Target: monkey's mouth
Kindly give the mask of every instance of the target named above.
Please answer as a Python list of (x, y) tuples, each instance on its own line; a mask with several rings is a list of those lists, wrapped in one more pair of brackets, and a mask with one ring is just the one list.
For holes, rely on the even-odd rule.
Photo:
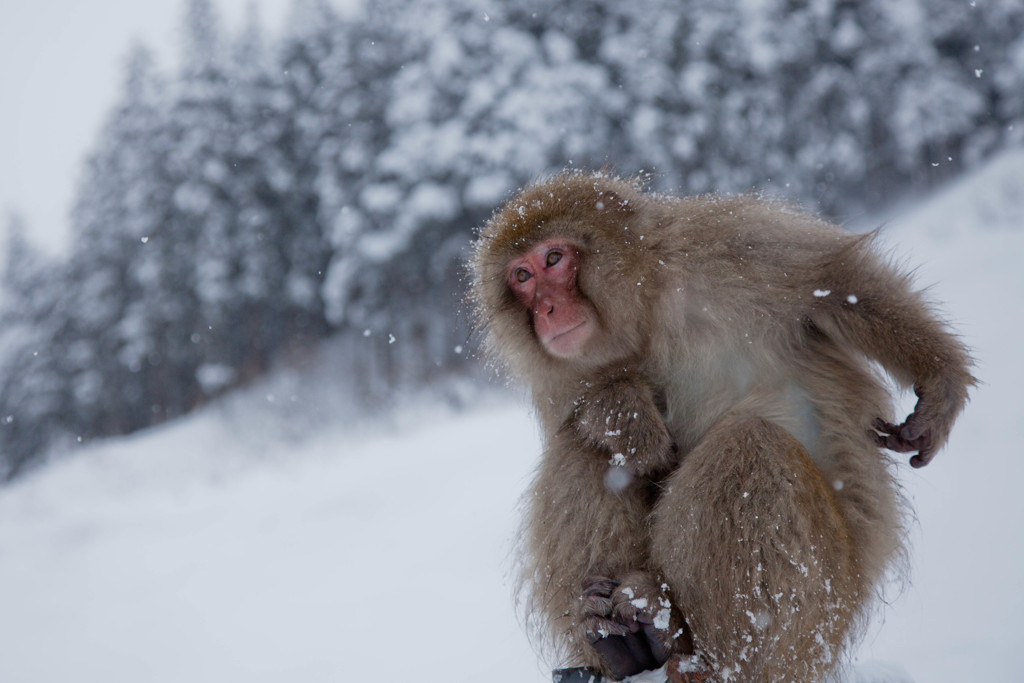
[(576, 355), (590, 336), (589, 321), (585, 319), (577, 324), (548, 338), (544, 342), (545, 348), (554, 356), (564, 358)]

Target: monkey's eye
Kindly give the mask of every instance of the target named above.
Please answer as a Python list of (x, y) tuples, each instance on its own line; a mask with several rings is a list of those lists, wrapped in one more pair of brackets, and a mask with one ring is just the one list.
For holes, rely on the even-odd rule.
[(514, 276), (517, 282), (522, 283), (526, 282), (531, 276), (530, 272), (524, 268), (520, 268), (515, 271)]
[(558, 251), (552, 251), (547, 254), (546, 260), (546, 264), (548, 267), (556, 265), (560, 261), (562, 257), (562, 253)]

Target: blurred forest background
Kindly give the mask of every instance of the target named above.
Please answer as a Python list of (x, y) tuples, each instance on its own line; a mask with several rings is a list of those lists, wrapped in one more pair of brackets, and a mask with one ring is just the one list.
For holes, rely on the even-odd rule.
[(571, 166), (651, 173), (653, 187), (684, 193), (759, 190), (798, 199), (843, 221), (859, 217), (944, 181), (1024, 138), (1024, 4), (1017, 0), (744, 0), (737, 2), (578, 0), (560, 1), (374, 0), (353, 15), (325, 1), (296, 0), (295, 19), (286, 33), (268, 38), (255, 18), (238, 34), (224, 33), (211, 0), (187, 0), (180, 67), (169, 74), (143, 45), (129, 54), (121, 94), (84, 165), (71, 218), (73, 242), (68, 254), (50, 258), (34, 248), (17, 216), (8, 220), (6, 256), (0, 272), (0, 480), (16, 477), (56, 449), (165, 422), (259, 376), (275, 363), (308, 356), (329, 337), (346, 358), (337, 379), (364, 406), (384, 406), (400, 391), (448, 377), (479, 374), (462, 303), (462, 266), (472, 232), (509, 193), (540, 174)]

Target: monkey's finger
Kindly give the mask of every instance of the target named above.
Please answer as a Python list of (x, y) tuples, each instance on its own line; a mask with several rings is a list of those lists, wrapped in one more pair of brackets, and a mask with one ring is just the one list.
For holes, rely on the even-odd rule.
[(872, 434), (876, 444), (886, 449), (901, 453), (905, 453), (920, 450), (917, 446), (908, 442), (900, 437), (892, 434)]
[(611, 599), (600, 596), (584, 596), (583, 614), (587, 616), (610, 617), (613, 610), (613, 605)]
[(626, 588), (614, 591), (611, 595), (612, 602), (616, 609), (620, 608), (621, 606), (629, 604), (630, 600), (632, 600), (635, 595), (636, 590), (634, 588), (627, 586)]
[(900, 430), (900, 426), (886, 421), (881, 418), (875, 418), (872, 423), (872, 427), (877, 431), (886, 434), (898, 434)]
[(627, 602), (613, 605), (612, 618), (628, 627), (630, 631), (635, 632), (639, 630), (641, 625), (640, 620), (641, 616), (641, 612)]
[(610, 578), (601, 576), (592, 576), (584, 578), (583, 582), (584, 596), (591, 596), (610, 597), (615, 588), (619, 586), (620, 582)]
[(926, 430), (916, 438), (910, 439), (898, 433), (892, 434), (872, 434), (877, 444), (894, 451), (906, 453), (906, 452), (930, 450), (933, 444), (933, 439), (930, 430)]
[(590, 616), (585, 623), (585, 633), (590, 643), (593, 644), (600, 640), (615, 636), (623, 636), (629, 633), (629, 629), (624, 625), (599, 616)]
[(637, 607), (637, 602), (621, 591), (618, 591), (612, 595), (612, 618), (619, 622), (624, 624), (630, 628), (630, 631), (635, 632), (640, 630), (641, 623), (650, 623), (651, 619), (649, 615), (644, 610)]
[(648, 643), (649, 648), (656, 662), (655, 668), (659, 667), (667, 661), (672, 654), (670, 645), (665, 637), (665, 632), (659, 629), (652, 624), (644, 624), (642, 627), (642, 632)]
[(920, 468), (925, 466), (930, 463), (934, 456), (934, 452), (928, 449), (922, 449), (919, 453), (910, 459), (910, 463), (913, 468)]
[(911, 467), (918, 468), (927, 465), (934, 458), (933, 441), (930, 431), (926, 431), (916, 439), (910, 440), (894, 434), (886, 434), (882, 435), (871, 433), (877, 445), (892, 451), (901, 453), (918, 452), (910, 460)]

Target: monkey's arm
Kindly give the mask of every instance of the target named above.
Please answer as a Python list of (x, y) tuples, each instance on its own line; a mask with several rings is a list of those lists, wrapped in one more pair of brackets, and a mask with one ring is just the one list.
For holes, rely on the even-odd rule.
[(666, 427), (654, 388), (637, 372), (628, 367), (617, 366), (600, 374), (591, 381), (579, 399), (570, 422), (576, 434), (587, 444), (619, 460), (618, 464), (641, 476), (650, 476), (667, 472), (675, 465), (677, 449)]
[[(524, 532), (528, 560), (522, 571), (529, 587), (531, 608), (546, 613), (554, 633), (563, 635), (573, 663), (600, 668), (619, 677), (661, 665), (669, 652), (662, 639), (650, 643), (648, 639), (683, 628), (674, 613), (666, 632), (662, 617), (656, 630), (653, 625), (661, 607), (659, 582), (641, 580), (649, 569), (649, 502), (645, 488), (633, 485), (613, 490), (604, 484), (609, 466), (605, 454), (580, 443), (579, 437), (567, 426), (552, 435), (527, 502), (527, 516)], [(637, 598), (647, 598), (651, 609), (644, 613), (630, 612), (621, 604), (627, 589)]]
[(901, 425), (878, 418), (874, 424), (879, 445), (900, 452), (918, 452), (909, 462), (916, 468), (928, 464), (947, 439), (953, 423), (965, 405), (969, 387), (976, 383), (970, 372), (971, 359), (966, 348), (934, 314), (920, 293), (913, 290), (907, 277), (879, 259), (865, 237), (849, 249), (831, 258), (818, 269), (820, 285), (814, 285), (811, 322), (837, 342), (850, 344), (877, 361), (900, 383), (913, 387), (919, 399), (914, 410)]

